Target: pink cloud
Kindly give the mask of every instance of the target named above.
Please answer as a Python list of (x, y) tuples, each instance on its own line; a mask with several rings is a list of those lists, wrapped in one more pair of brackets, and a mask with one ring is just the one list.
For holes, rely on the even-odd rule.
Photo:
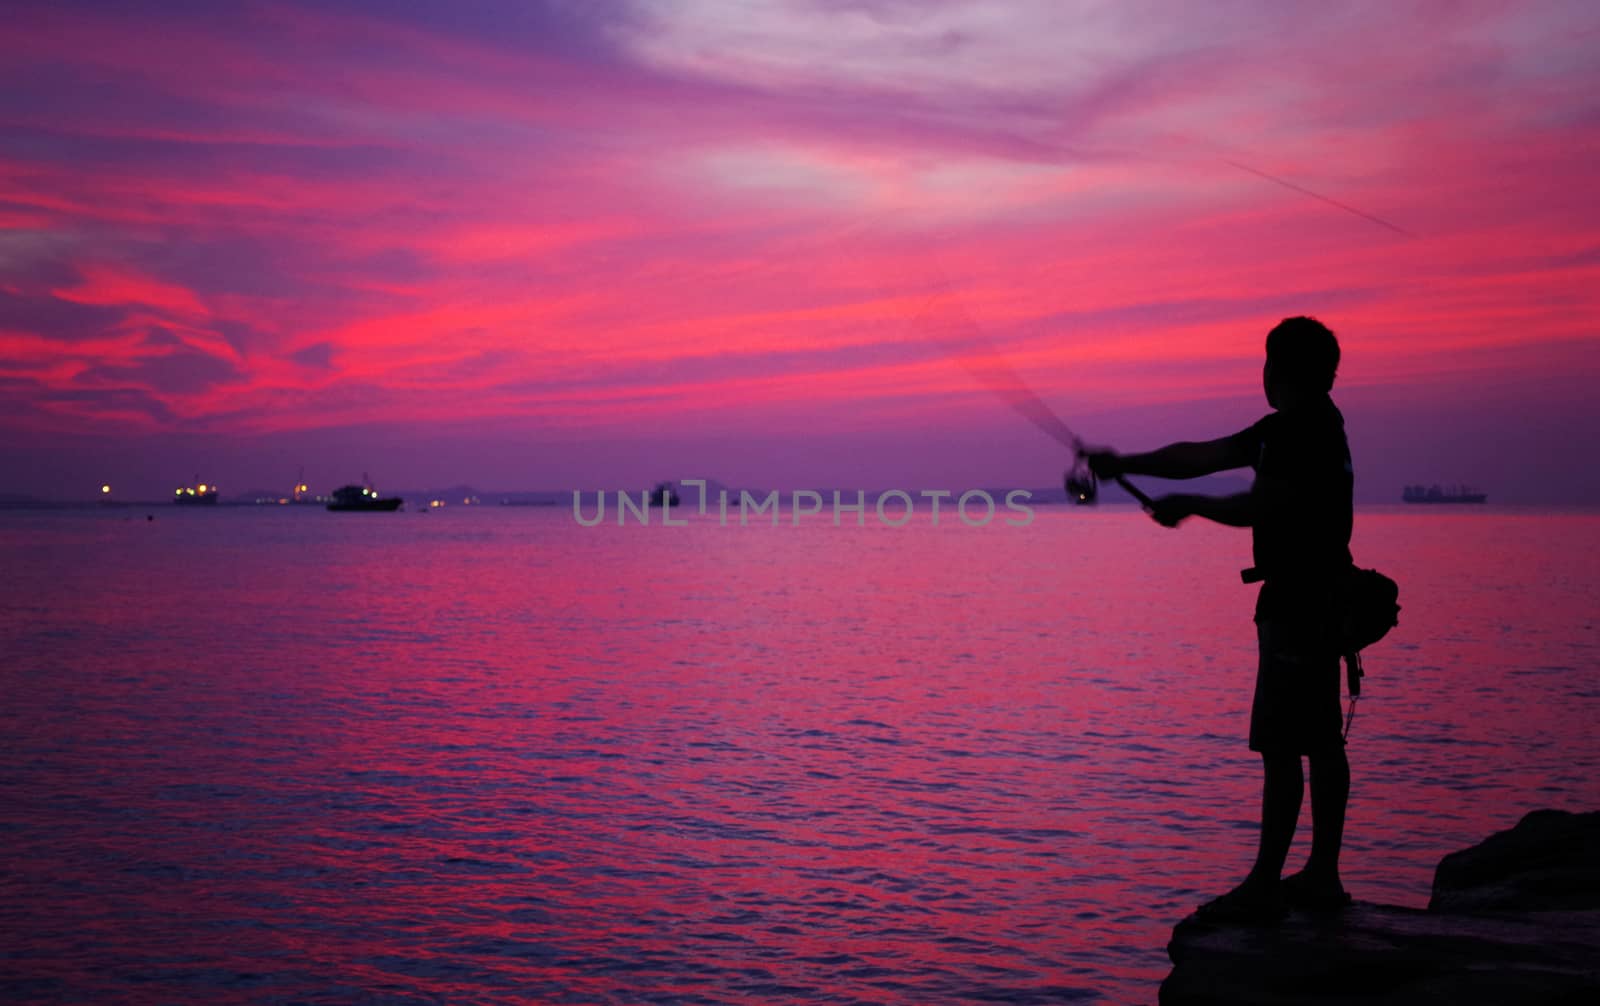
[(78, 283), (52, 291), (56, 298), (81, 304), (126, 306), (135, 305), (156, 308), (179, 316), (204, 317), (209, 313), (193, 291), (121, 268), (101, 265), (85, 265), (80, 267), (82, 278)]

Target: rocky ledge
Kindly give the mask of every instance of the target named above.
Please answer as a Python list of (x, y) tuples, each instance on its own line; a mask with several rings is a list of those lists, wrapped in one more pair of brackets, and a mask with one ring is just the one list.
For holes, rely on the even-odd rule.
[(1163, 1006), (1245, 1006), (1289, 1004), (1539, 1004), (1600, 1002), (1600, 812), (1579, 814), (1544, 809), (1528, 814), (1517, 826), (1440, 861), (1428, 909), (1420, 910), (1360, 902), (1335, 915), (1316, 916), (1294, 913), (1279, 924), (1260, 927), (1205, 923), (1191, 916), (1175, 928), (1168, 950), (1175, 967), (1159, 989)]

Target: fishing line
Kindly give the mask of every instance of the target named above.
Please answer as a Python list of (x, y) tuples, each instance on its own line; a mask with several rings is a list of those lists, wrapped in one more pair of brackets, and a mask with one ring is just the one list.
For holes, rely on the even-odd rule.
[[(1072, 452), (1073, 462), (1063, 481), (1070, 499), (1084, 505), (1097, 500), (1098, 481), (1087, 462), (1085, 443), (1019, 374), (986, 331), (971, 318), (946, 279), (934, 266), (936, 274), (929, 284), (933, 291), (927, 306), (918, 314), (915, 323), (942, 315), (943, 326), (963, 349), (954, 359), (983, 386), (1045, 434)], [(1228, 157), (1218, 155), (1221, 162), (1354, 215), (1406, 237), (1416, 238), (1415, 234), (1383, 218)], [(1116, 483), (1148, 511), (1153, 510), (1153, 500), (1121, 476), (1115, 476)], [(936, 305), (942, 304), (942, 311), (936, 316)], [(1214, 149), (1215, 144), (1201, 144)]]
[(1334, 199), (1279, 177), (1270, 174), (1228, 158), (1223, 158), (1224, 162), (1234, 167), (1328, 204), (1389, 229), (1404, 236), (1414, 238), (1418, 236), (1386, 220)]

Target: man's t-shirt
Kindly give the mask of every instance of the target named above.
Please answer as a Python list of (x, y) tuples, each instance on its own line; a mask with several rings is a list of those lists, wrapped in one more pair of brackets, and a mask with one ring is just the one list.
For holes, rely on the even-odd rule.
[(1273, 412), (1234, 437), (1248, 443), (1256, 476), (1252, 491), (1254, 510), (1252, 544), (1255, 567), (1267, 578), (1257, 602), (1256, 619), (1311, 621), (1326, 610), (1334, 577), (1351, 565), (1353, 470), (1341, 412), (1326, 395), (1316, 401), (1291, 410)]

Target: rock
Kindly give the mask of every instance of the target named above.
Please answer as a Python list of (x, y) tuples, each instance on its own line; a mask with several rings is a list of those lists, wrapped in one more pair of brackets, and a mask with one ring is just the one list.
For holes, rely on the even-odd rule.
[(1496, 834), (1476, 846), (1446, 856), (1437, 868), (1429, 909), (1433, 911), (1520, 911), (1600, 909), (1600, 812), (1575, 814), (1550, 809), (1528, 813), (1515, 828)]
[(1600, 847), (1600, 813), (1577, 815), (1541, 810), (1527, 816), (1518, 826), (1441, 861), (1429, 910), (1419, 910), (1359, 902), (1339, 914), (1317, 916), (1295, 913), (1277, 925), (1255, 926), (1204, 923), (1192, 916), (1177, 925), (1168, 948), (1174, 968), (1160, 989), (1160, 1002), (1169, 1006), (1253, 1006), (1257, 1004), (1362, 1004), (1600, 1003), (1600, 885), (1596, 884)]

